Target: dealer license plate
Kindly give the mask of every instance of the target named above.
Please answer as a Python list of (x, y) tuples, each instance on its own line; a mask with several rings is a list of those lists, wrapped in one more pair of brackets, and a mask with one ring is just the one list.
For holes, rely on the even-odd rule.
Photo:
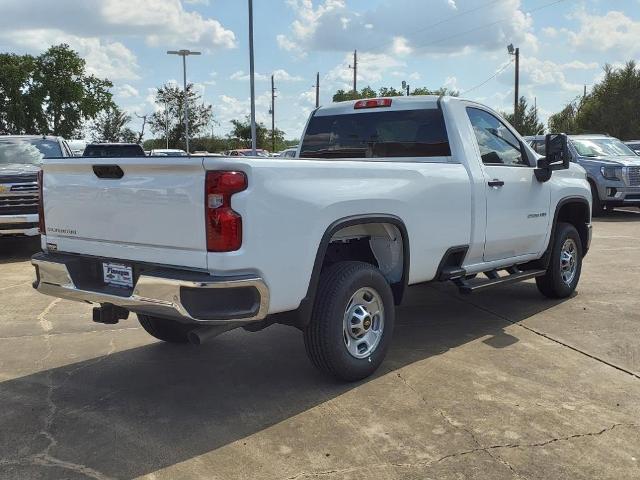
[(105, 263), (103, 265), (103, 276), (105, 284), (122, 287), (133, 287), (133, 276), (132, 267), (120, 264), (112, 263)]

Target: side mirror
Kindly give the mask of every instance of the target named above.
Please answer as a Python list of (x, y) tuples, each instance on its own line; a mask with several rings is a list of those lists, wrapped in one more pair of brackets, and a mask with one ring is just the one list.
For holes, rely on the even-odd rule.
[(545, 140), (545, 157), (539, 160), (535, 171), (536, 177), (539, 181), (544, 182), (549, 180), (553, 171), (567, 169), (570, 167), (570, 155), (568, 147), (568, 139), (566, 134), (547, 134)]

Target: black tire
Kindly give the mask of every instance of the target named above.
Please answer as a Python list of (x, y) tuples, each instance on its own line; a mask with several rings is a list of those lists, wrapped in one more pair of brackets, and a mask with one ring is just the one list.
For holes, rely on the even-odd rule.
[(138, 314), (137, 316), (140, 323), (144, 330), (152, 336), (160, 340), (170, 343), (178, 343), (180, 344), (189, 343), (187, 333), (195, 327), (174, 321), (145, 315)]
[(605, 211), (604, 206), (599, 196), (597, 189), (593, 183), (589, 182), (591, 190), (592, 196), (592, 217), (596, 217), (604, 215)]
[[(310, 323), (304, 330), (304, 340), (307, 353), (313, 364), (320, 370), (340, 380), (347, 381), (356, 381), (366, 378), (376, 371), (385, 357), (392, 337), (395, 319), (395, 307), (391, 288), (380, 271), (372, 265), (361, 262), (349, 261), (334, 264), (322, 271)], [(353, 295), (363, 288), (374, 290), (382, 304), (384, 324), (377, 345), (365, 358), (356, 358), (347, 349), (343, 324), (346, 309)]]
[[(573, 225), (565, 223), (558, 223), (553, 241), (553, 248), (548, 268), (545, 275), (536, 278), (536, 283), (539, 290), (542, 294), (549, 298), (558, 299), (569, 297), (575, 290), (580, 279), (583, 255), (583, 249), (581, 239), (576, 229)], [(577, 254), (575, 261), (575, 274), (572, 279), (568, 284), (562, 277), (562, 268), (561, 257), (563, 245), (570, 239), (574, 241)]]

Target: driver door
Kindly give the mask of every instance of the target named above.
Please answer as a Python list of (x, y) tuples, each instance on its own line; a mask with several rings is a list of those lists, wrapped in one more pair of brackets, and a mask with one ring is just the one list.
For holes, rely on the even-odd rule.
[(539, 182), (534, 175), (534, 166), (530, 164), (523, 145), (516, 135), (497, 117), (489, 111), (469, 106), (467, 112), (475, 134), (486, 183), (486, 197), (487, 217), (484, 256), (486, 262), (506, 259), (531, 254), (538, 254), (544, 250), (550, 215), (550, 188), (548, 182)]

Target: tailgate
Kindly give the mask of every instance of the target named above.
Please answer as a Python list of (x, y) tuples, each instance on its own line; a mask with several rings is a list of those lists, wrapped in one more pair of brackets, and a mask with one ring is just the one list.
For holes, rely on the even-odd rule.
[[(162, 264), (206, 269), (207, 265), (204, 211), (204, 170), (201, 158), (182, 157), (152, 158), (99, 159), (81, 158), (47, 161), (44, 166), (44, 206), (46, 229), (46, 243), (55, 245), (59, 251)], [(121, 178), (117, 178), (121, 172), (116, 168), (108, 168), (117, 165), (123, 174)]]

